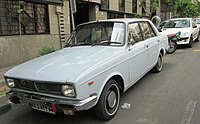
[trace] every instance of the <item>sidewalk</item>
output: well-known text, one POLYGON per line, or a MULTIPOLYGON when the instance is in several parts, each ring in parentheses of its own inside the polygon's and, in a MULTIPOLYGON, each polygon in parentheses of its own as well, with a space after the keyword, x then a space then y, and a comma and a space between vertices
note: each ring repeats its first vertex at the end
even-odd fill
POLYGON ((11 104, 13 104, 9 102, 9 100, 5 95, 5 93, 9 91, 9 89, 6 84, 3 76, 7 71, 16 66, 9 66, 11 67, 1 68, 0 69, 0 115, 1 115, 11 110, 12 106, 11 104))

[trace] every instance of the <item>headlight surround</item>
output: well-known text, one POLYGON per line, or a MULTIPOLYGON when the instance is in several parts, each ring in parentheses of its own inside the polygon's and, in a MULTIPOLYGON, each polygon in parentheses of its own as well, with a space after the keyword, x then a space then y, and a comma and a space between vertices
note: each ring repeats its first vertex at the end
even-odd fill
POLYGON ((8 78, 5 79, 8 86, 8 87, 13 88, 16 86, 15 83, 14 79, 8 78))
POLYGON ((75 90, 74 86, 70 85, 62 85, 61 89, 62 95, 69 97, 75 97, 76 93, 75 95, 75 90))

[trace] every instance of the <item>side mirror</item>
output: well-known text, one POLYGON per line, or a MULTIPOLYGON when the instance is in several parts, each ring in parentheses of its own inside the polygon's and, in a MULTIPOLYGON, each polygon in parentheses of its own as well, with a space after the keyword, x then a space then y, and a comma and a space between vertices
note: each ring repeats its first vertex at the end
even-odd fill
POLYGON ((160 28, 157 30, 160 32, 162 32, 162 29, 160 28))

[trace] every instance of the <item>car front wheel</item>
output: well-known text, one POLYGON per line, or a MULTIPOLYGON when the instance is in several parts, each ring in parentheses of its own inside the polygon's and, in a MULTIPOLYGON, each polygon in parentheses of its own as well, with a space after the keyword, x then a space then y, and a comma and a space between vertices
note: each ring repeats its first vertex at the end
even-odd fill
POLYGON ((95 111, 95 115, 96 113, 97 118, 104 120, 109 120, 113 118, 117 112, 118 108, 119 108, 120 96, 120 92, 118 83, 113 79, 109 80, 105 86, 101 95, 97 104, 94 109, 95 111))

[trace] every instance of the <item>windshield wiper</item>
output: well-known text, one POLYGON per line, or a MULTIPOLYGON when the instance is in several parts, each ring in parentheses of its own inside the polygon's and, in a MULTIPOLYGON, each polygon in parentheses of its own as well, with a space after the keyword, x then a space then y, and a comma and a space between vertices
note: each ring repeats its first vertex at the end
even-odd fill
POLYGON ((99 45, 104 45, 117 44, 123 44, 121 42, 117 42, 107 41, 103 41, 105 42, 97 43, 93 43, 92 46, 99 45))
POLYGON ((65 47, 71 47, 76 46, 80 46, 93 45, 90 43, 87 43, 83 44, 66 44, 65 47))

